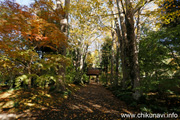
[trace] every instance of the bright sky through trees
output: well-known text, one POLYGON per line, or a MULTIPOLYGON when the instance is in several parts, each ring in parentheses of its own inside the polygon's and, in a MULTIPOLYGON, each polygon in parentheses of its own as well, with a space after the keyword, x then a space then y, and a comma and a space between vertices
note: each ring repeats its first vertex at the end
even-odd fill
POLYGON ((34 0, 16 0, 14 1, 22 5, 28 5, 34 0))

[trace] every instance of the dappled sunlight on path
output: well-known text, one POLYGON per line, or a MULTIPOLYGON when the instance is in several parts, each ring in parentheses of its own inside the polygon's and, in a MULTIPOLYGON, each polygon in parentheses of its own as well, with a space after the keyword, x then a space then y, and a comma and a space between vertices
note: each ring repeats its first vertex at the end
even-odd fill
POLYGON ((36 118, 39 119, 47 119, 47 120, 51 119, 56 120, 60 119, 62 120, 75 119, 79 120, 84 119, 120 119, 120 114, 123 113, 131 113, 131 112, 127 110, 125 104, 120 101, 116 98, 114 96, 110 91, 106 90, 103 86, 93 83, 89 85, 86 85, 88 86, 82 88, 74 94, 64 101, 64 103, 56 108, 49 110, 45 110, 36 118))

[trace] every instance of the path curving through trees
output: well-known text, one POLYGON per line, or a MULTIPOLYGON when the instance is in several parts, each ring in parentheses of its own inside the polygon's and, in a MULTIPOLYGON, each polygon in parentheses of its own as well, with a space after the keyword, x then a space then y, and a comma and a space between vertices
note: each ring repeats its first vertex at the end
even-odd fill
POLYGON ((130 113, 132 112, 128 111, 126 105, 115 97, 112 93, 102 86, 95 83, 91 83, 85 87, 83 87, 78 91, 74 94, 70 96, 67 100, 64 101, 62 105, 58 106, 55 108, 50 110, 46 110, 42 111, 42 113, 37 116, 36 119, 51 120, 51 119, 56 120, 70 120, 68 119, 79 120, 92 119, 92 120, 96 119, 100 120, 101 119, 105 120, 106 118, 107 120, 114 119, 120 119, 122 113, 130 113))

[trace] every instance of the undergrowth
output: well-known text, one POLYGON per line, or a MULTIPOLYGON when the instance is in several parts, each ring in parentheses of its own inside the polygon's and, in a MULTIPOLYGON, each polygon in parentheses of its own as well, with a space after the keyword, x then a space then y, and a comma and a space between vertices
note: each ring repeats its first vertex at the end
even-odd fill
POLYGON ((118 89, 111 89, 109 88, 117 98, 121 99, 120 100, 125 102, 129 107, 133 107, 134 108, 138 111, 146 113, 175 113, 180 114, 180 95, 176 94, 167 94, 169 93, 162 94, 158 94, 158 92, 150 92, 146 94, 143 94, 139 100, 138 101, 134 100, 132 96, 133 92, 129 90, 130 91, 118 89))

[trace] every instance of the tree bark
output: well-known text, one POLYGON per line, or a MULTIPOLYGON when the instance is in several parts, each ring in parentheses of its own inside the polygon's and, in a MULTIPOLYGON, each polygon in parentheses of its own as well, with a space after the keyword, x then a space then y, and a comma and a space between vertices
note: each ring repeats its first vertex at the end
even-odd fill
POLYGON ((141 32, 140 31, 140 16, 141 12, 139 8, 137 15, 138 13, 137 21, 136 25, 137 23, 137 35, 136 36, 137 48, 138 54, 139 52, 139 45, 141 32))
MULTIPOLYGON (((115 39, 115 31, 113 30, 111 30, 112 40, 111 54, 111 78, 110 83, 111 81, 111 87, 112 85, 112 84, 116 86, 117 85, 115 80, 114 82, 114 52, 113 48, 115 39)), ((113 23, 111 23, 111 27, 113 27, 113 23)), ((112 13, 113 15, 113 10, 112 13)))
POLYGON ((134 99, 138 100, 140 98, 141 94, 140 90, 136 88, 139 88, 140 86, 140 79, 139 68, 138 57, 137 42, 135 36, 134 20, 133 18, 134 16, 133 11, 132 7, 133 9, 132 2, 131 4, 130 0, 126 0, 125 3, 126 1, 126 12, 125 16, 127 32, 127 37, 129 44, 129 50, 130 54, 129 58, 131 71, 130 72, 130 76, 133 83, 133 87, 134 91, 135 91, 133 95, 134 99))
MULTIPOLYGON (((65 0, 65 5, 64 5, 65 7, 63 8, 61 0, 56 0, 57 5, 56 7, 58 8, 55 8, 63 11, 65 11, 65 15, 62 15, 62 20, 58 22, 60 22, 60 29, 67 37, 68 39, 68 13, 70 4, 70 0, 65 0)), ((59 77, 58 80, 59 84, 58 82, 59 85, 57 87, 61 87, 60 89, 64 91, 65 89, 64 82, 65 84, 65 72, 66 66, 65 64, 61 65, 64 67, 60 68, 59 69, 58 73, 59 77), (62 77, 62 78, 60 77, 61 75, 62 77)), ((63 48, 62 55, 66 56, 66 46, 63 46, 63 48)), ((56 88, 58 89, 60 88, 56 88)), ((67 39, 66 40, 67 42, 67 39)))
MULTIPOLYGON (((122 44, 122 38, 120 32, 120 30, 117 18, 115 18, 116 32, 118 39, 117 46, 116 44, 117 49, 115 50, 117 50, 116 59, 116 80, 115 80, 117 83, 118 85, 118 83, 119 75, 118 77, 119 73, 119 57, 121 53, 121 61, 122 59, 122 50, 121 52, 122 44)), ((123 62, 122 63, 123 65, 123 62)))
MULTIPOLYGON (((118 14, 121 28, 122 37, 122 41, 121 45, 122 44, 120 49, 121 53, 121 57, 122 67, 123 76, 122 85, 123 89, 126 89, 126 81, 130 80, 129 73, 130 70, 129 65, 129 60, 128 56, 129 56, 128 50, 129 52, 128 47, 128 43, 126 30, 125 19, 124 15, 122 13, 126 12, 125 11, 120 9, 119 2, 120 1, 116 0, 116 2, 118 10, 118 14)), ((123 9, 123 4, 122 7, 123 9)))

